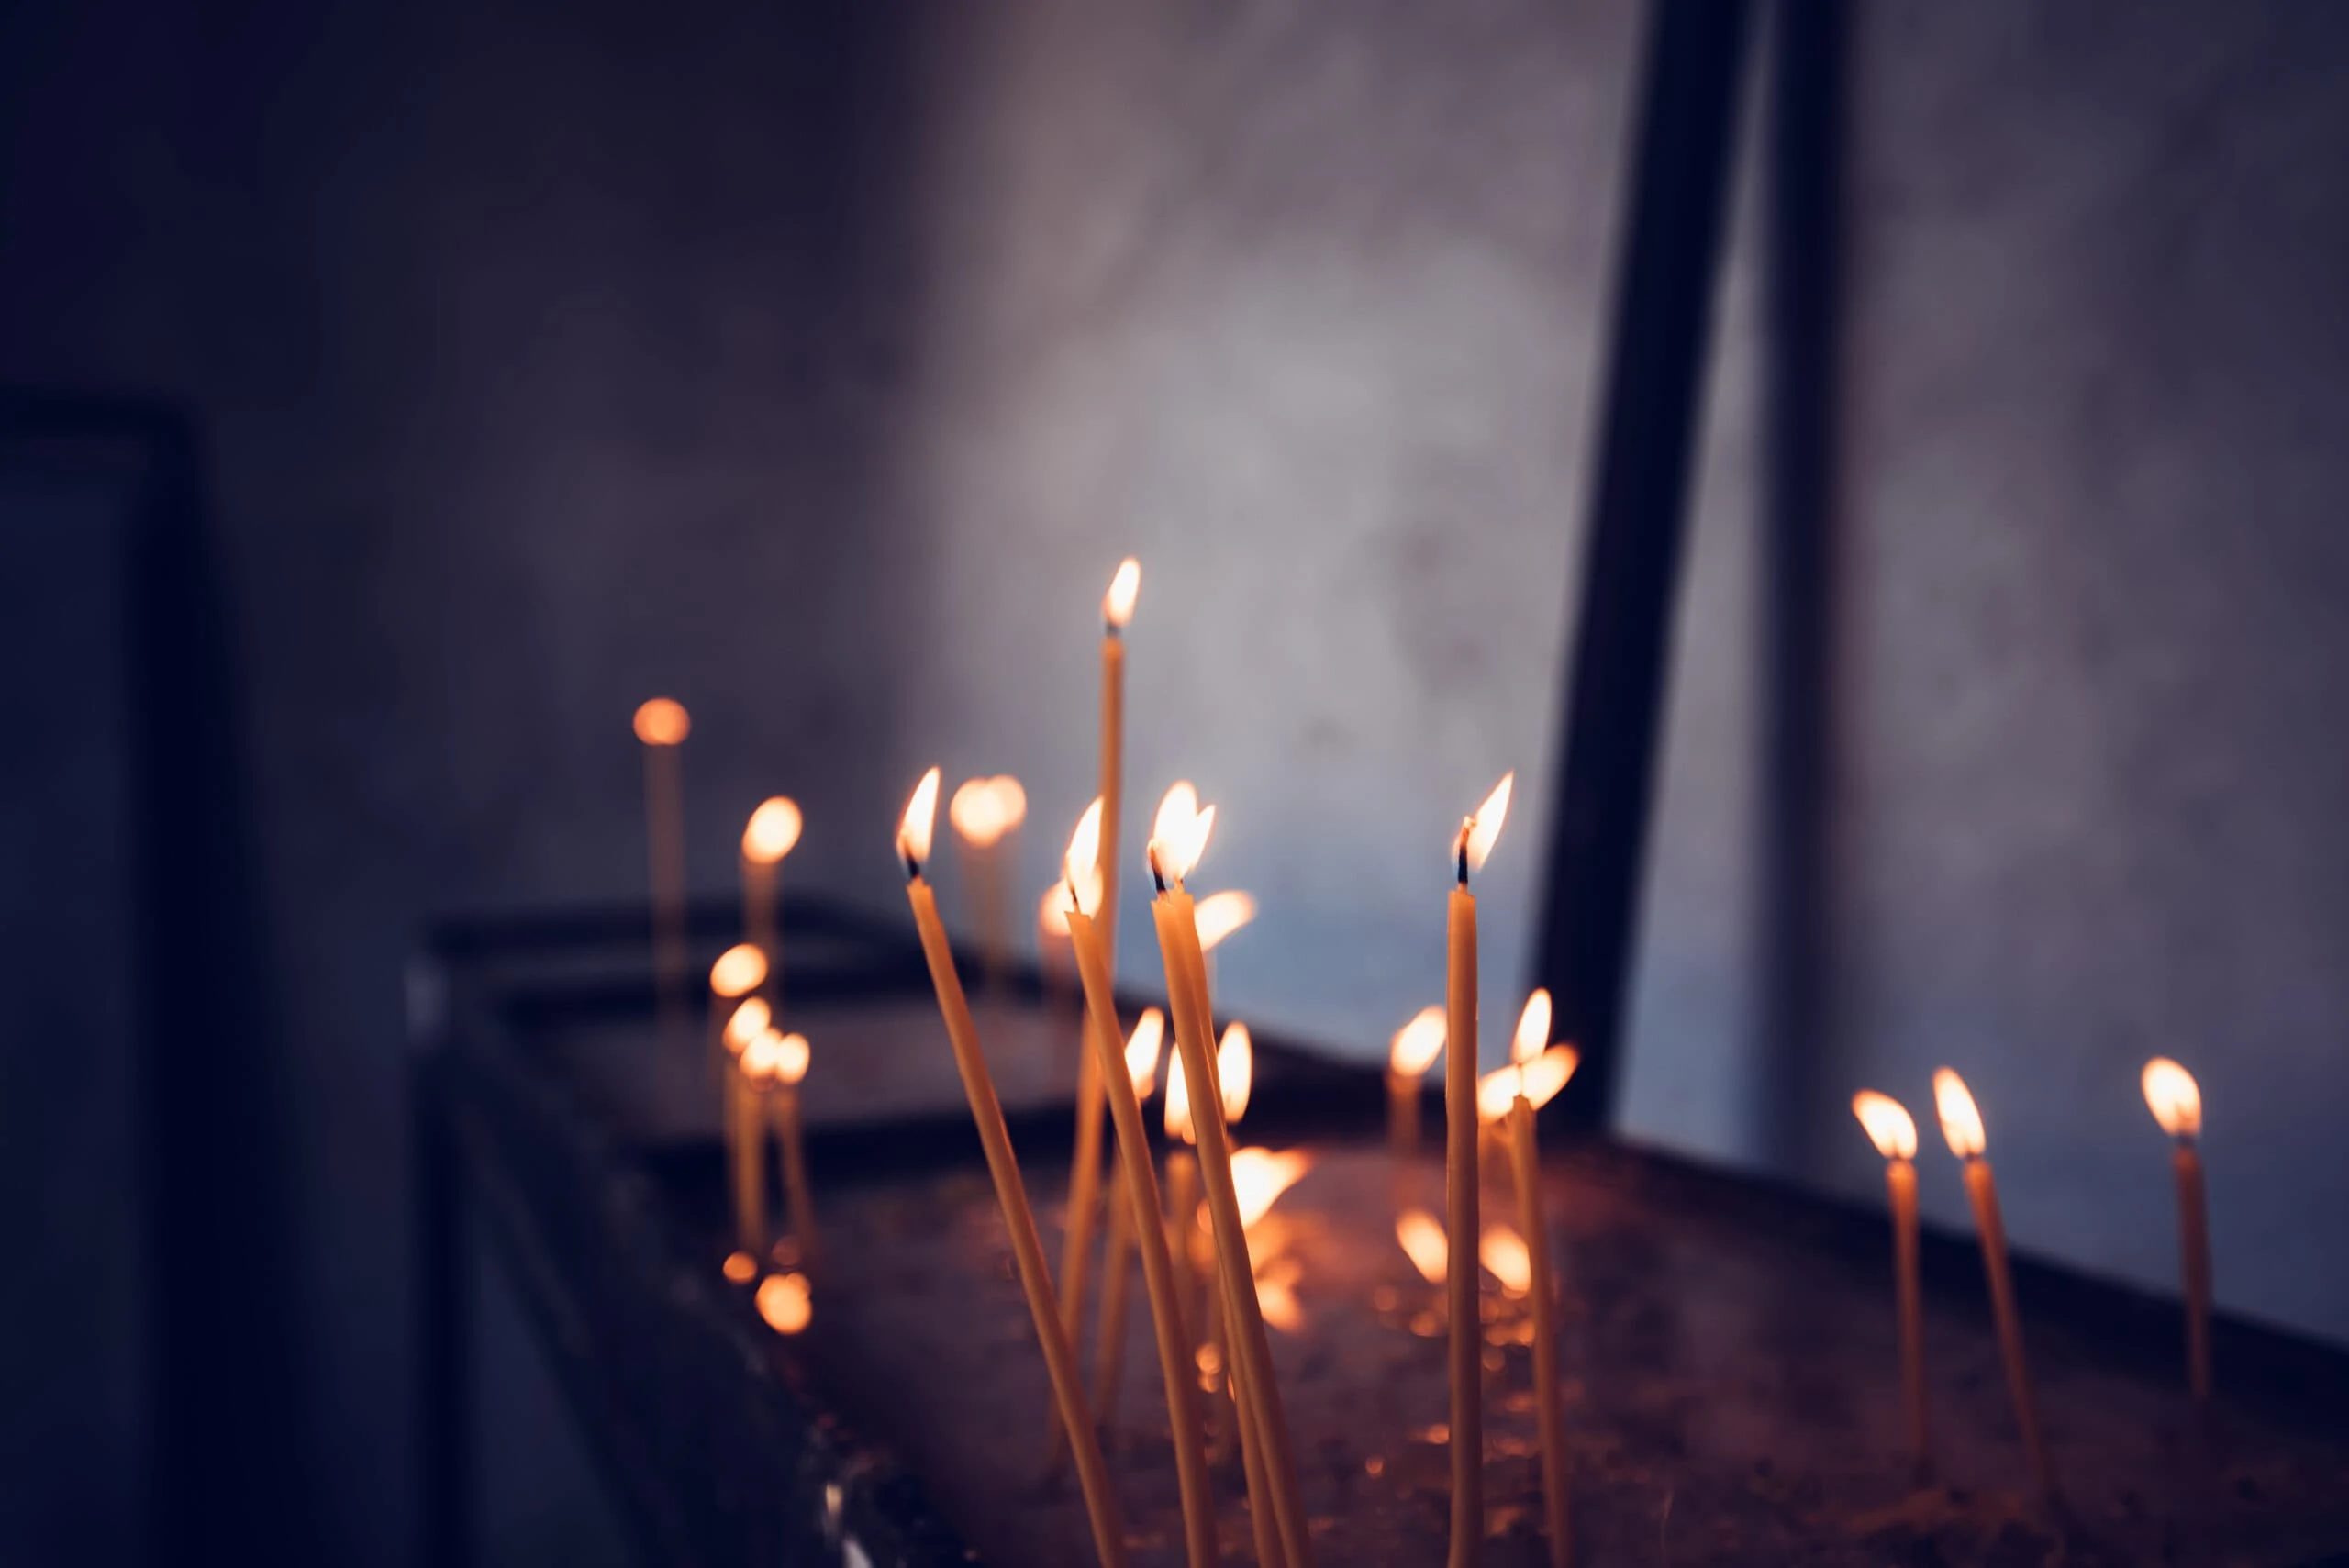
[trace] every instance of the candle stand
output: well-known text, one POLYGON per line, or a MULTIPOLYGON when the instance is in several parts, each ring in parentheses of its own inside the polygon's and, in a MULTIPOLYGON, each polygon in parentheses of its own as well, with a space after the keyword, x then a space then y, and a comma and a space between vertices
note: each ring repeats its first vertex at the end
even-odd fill
MULTIPOLYGON (((648 1563, 1085 1564, 1092 1557, 1077 1488, 1044 1479, 1045 1376, 916 940, 901 912, 866 914, 793 895, 782 911, 790 1019, 815 1051, 801 1106, 824 1248, 804 1327, 785 1334, 719 1268, 732 1243, 714 1095, 700 1054, 662 1056, 643 908, 451 922, 435 930, 410 972, 421 1560, 448 1568, 473 1562, 468 1239, 476 1229, 534 1330, 640 1559, 648 1563)), ((1974 1239, 1926 1228, 1920 1257, 1939 1485, 1913 1488, 1884 1214, 1543 1124, 1541 1174, 1558 1285, 1564 1407, 1579 1562, 1673 1564, 2224 1561, 2300 1568, 2349 1551, 2349 1352, 2220 1316, 2211 1324, 2217 1390, 2205 1418, 2185 1394, 2177 1305, 2018 1255, 2014 1281, 2066 1510, 2050 1517, 2012 1428, 1974 1239)), ((1308 1151, 1315 1163, 1252 1235, 1259 1273, 1297 1313, 1266 1313, 1319 1559, 1365 1565, 1439 1561, 1448 1529, 1444 1293, 1419 1276, 1393 1237, 1398 1207, 1442 1213, 1438 1098, 1429 1084, 1419 1156, 1398 1171, 1389 1151, 1384 1054, 1345 1066, 1263 1033, 1244 1142, 1308 1151)), ((1018 1155, 1051 1246, 1064 1205, 1075 1045, 1067 996, 1019 970, 979 1018, 1018 1155)), ((1545 1562, 1526 1307, 1486 1276, 1481 1293, 1486 1563, 1545 1562)), ((1183 1559, 1159 1373, 1145 1333, 1133 1335, 1111 1465, 1137 1568, 1183 1559)), ((1239 1476, 1216 1479, 1225 1561, 1252 1561, 1239 1476)), ((729 902, 692 911, 693 957, 703 965, 733 937, 739 914, 729 902)), ((1486 1226, 1514 1219, 1506 1171, 1486 1173, 1486 1226)))

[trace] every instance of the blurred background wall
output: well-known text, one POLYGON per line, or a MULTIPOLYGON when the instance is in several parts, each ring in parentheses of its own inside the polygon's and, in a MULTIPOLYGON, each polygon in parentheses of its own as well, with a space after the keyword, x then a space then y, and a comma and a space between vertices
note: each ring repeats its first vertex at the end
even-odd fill
MULTIPOLYGON (((808 809, 794 881, 871 902, 892 899, 889 825, 919 767, 1021 773, 1033 801, 1024 884, 1038 889, 1087 786, 1095 602, 1119 555, 1147 566, 1132 650, 1136 796, 1186 773, 1224 807, 1204 884, 1248 886, 1265 907, 1219 966, 1234 1011, 1368 1053, 1441 984, 1438 922, 1446 827, 1514 765, 1521 804, 1487 878, 1488 1013, 1514 1010, 1531 927, 1641 21, 1628 2, 1226 7, 414 6, 366 9, 98 0, 0 18, 0 380, 19 387, 141 392, 186 407, 206 447, 266 964, 264 1095, 282 1104, 305 1492, 330 1560, 389 1563, 406 1541, 399 965, 417 920, 447 906, 625 896, 643 884, 631 706, 657 690, 687 702, 695 882, 724 887, 740 816, 776 788, 808 809)), ((1743 170, 1720 302, 1620 1112, 1634 1135, 1873 1195, 1877 1175, 1842 1107, 1862 1082, 1925 1106, 1930 1067, 1958 1064, 1981 1094, 2020 1242, 2159 1285, 2172 1266, 2157 1138, 2134 1094, 2137 1063, 2168 1050, 2204 1075, 2222 1302, 2311 1329, 2349 1334, 2349 1259, 2296 1242, 2349 1188, 2324 1109, 2342 1098, 2349 752, 2324 705, 2348 658, 2342 383, 2349 19, 2317 2, 1925 6, 1855 7, 1822 815, 1819 1031, 1797 1059, 1759 1028, 1770 909, 1758 764, 1771 710, 1758 555, 1758 168, 1743 170), (1816 1085, 1792 1123, 1762 1113, 1784 1072, 1816 1085)), ((494 1529, 507 1550, 586 1562, 612 1549, 503 1307, 489 1302, 494 1529)), ((1927 1162, 1928 1205, 1956 1216, 1953 1173, 1927 1162)))

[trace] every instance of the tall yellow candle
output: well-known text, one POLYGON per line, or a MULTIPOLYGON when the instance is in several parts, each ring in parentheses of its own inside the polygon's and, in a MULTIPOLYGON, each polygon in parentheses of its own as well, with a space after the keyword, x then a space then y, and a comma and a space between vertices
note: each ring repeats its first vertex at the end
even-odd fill
POLYGON ((737 1060, 739 1081, 734 1104, 742 1154, 736 1169, 737 1191, 738 1250, 757 1262, 766 1257, 768 1238, 764 1166, 765 1100, 780 1066, 783 1037, 770 1026, 751 1040, 737 1060))
POLYGON ((776 902, 781 862, 797 843, 803 824, 799 807, 786 796, 774 796, 763 802, 751 814, 740 841, 740 862, 743 939, 760 951, 766 960, 765 995, 772 1005, 780 1007, 780 960, 776 902))
POLYGON ((1529 1292, 1533 1325, 1532 1362, 1545 1518, 1553 1568, 1568 1568, 1575 1557, 1569 1510, 1567 1460, 1559 1374, 1556 1315, 1540 1182, 1534 1101, 1528 1096, 1525 1066, 1543 1055, 1553 1009, 1547 990, 1536 989, 1521 1012, 1511 1047, 1519 1082, 1507 1118, 1513 1185, 1529 1262, 1529 1292))
POLYGON ((2144 1096, 2159 1126, 2174 1140, 2173 1162, 2178 1204, 2182 1288, 2185 1307, 2188 1386, 2197 1404, 2207 1404, 2211 1393, 2211 1356, 2210 1351, 2211 1269, 2203 1173, 2197 1146, 2203 1118, 2199 1086, 2189 1072, 2167 1058, 2154 1058, 2146 1063, 2141 1078, 2144 1096))
POLYGON ((1450 1568, 1474 1568, 1479 1559, 1484 1525, 1482 1493, 1481 1329, 1477 1308, 1478 1263, 1475 1253, 1481 1232, 1478 1187, 1477 1043, 1478 946, 1475 901, 1469 888, 1470 874, 1482 866, 1503 827, 1514 773, 1506 775, 1473 817, 1464 819, 1454 842, 1455 884, 1449 897, 1447 924, 1446 1147, 1449 1327, 1450 1442, 1452 1463, 1450 1568))
POLYGON ((645 792, 653 957, 660 1033, 672 1051, 677 1050, 688 1026, 686 992, 688 962, 685 927, 685 881, 681 748, 690 730, 689 716, 682 705, 665 696, 641 703, 633 716, 633 730, 644 748, 645 792))
POLYGON ((2006 1373, 2018 1426, 2043 1493, 2051 1507, 2059 1504, 2060 1496, 2053 1465, 2037 1418, 2013 1290, 2007 1244, 1991 1169, 1984 1155, 1987 1139, 1978 1109, 1964 1081, 1945 1067, 1934 1074, 1937 1112, 1947 1145, 1965 1163, 1965 1182, 1977 1227, 2006 1373))
MULTIPOLYGON (((1164 1230, 1158 1222, 1160 1198, 1141 1112, 1134 1052, 1119 1052, 1101 1061, 1108 1107, 1117 1126, 1119 1169, 1134 1244, 1141 1254, 1168 1406, 1191 1568, 1211 1568, 1218 1561, 1213 1500, 1203 1447, 1196 1385, 1192 1377, 1188 1332, 1175 1294, 1175 1276, 1164 1230)), ((1069 914, 1070 932, 1097 1047, 1106 1038, 1114 1040, 1114 1010, 1108 955, 1097 925, 1079 906, 1069 914)), ((1134 1045, 1145 1047, 1153 1075, 1163 1019, 1153 1010, 1138 1028, 1134 1045)), ((1067 855, 1073 891, 1092 858, 1083 822, 1067 855)), ((1088 810, 1085 820, 1098 826, 1098 816, 1088 810)))
POLYGON ((1930 1479, 1932 1472, 1922 1343, 1917 1174, 1913 1162, 1917 1148, 1916 1125, 1907 1110, 1890 1097, 1865 1089, 1854 1096, 1852 1108, 1887 1164, 1887 1183, 1895 1239, 1896 1279, 1902 1378, 1914 1477, 1920 1485, 1930 1479))
POLYGON ((1122 1568, 1126 1559, 1122 1522, 1093 1426, 1074 1350, 1060 1313, 1042 1246, 996 1095, 932 891, 920 873, 931 842, 940 773, 934 767, 924 775, 907 806, 896 845, 907 874, 908 896, 952 1047, 1004 1216, 1020 1282, 1029 1303, 1058 1407, 1069 1436, 1099 1561, 1105 1568, 1122 1568))
MULTIPOLYGON (((1118 858, 1122 811, 1122 771, 1124 724, 1124 634, 1138 598, 1141 567, 1130 557, 1119 565, 1103 599, 1099 775, 1099 839, 1094 873, 1099 891, 1096 923, 1110 962, 1113 995, 1116 961, 1118 858)), ((1081 1326, 1099 1190, 1105 1087, 1097 1064, 1102 1054, 1089 1049, 1080 1052, 1074 1146, 1062 1274, 1068 1332, 1074 1340, 1081 1326)), ((1052 1434, 1052 1455, 1056 1462, 1059 1452, 1057 1431, 1052 1434)), ((1108 1040, 1112 1053, 1119 1032, 1113 1029, 1108 1040)))

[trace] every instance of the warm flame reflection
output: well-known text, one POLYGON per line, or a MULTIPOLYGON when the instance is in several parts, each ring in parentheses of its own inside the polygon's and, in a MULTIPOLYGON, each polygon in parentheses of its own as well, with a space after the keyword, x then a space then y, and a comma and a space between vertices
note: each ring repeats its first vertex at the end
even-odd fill
POLYGON ((1512 1061, 1520 1064, 1530 1062, 1541 1054, 1547 1043, 1552 1017, 1552 1000, 1546 989, 1537 988, 1530 995, 1517 1024, 1512 1042, 1512 1061))
POLYGON ((676 745, 687 738, 690 727, 689 716, 682 705, 670 698, 659 697, 644 702, 635 712, 632 725, 637 738, 648 746, 676 745))
POLYGON ((762 1317, 779 1335, 797 1335, 808 1327, 812 1318, 811 1290, 807 1276, 795 1273, 770 1276, 760 1284, 754 1299, 762 1317))
POLYGON ((1125 1060, 1137 1100, 1146 1100, 1154 1090, 1158 1062, 1164 1033, 1164 1015, 1157 1007, 1150 1007, 1142 1013, 1126 1044, 1125 1060))
POLYGON ((742 1001, 729 1018, 723 1031, 723 1042, 730 1052, 740 1054, 751 1041, 768 1028, 772 1020, 772 1008, 763 997, 751 996, 742 1001))
POLYGON ((767 962, 761 949, 754 944, 741 943, 726 950, 712 965, 709 984, 714 994, 722 998, 734 999, 745 996, 764 983, 767 972, 767 962))
POLYGON ((1226 1123, 1234 1125, 1243 1118, 1252 1088, 1252 1040, 1245 1025, 1234 1020, 1226 1027, 1217 1053, 1217 1073, 1226 1123))
POLYGON ((2146 1063, 2142 1073, 2142 1088, 2150 1109, 2164 1131, 2175 1138, 2199 1137, 2201 1127, 2201 1103, 2197 1082, 2188 1071, 2171 1059, 2158 1056, 2146 1063))
POLYGON ((1164 1129, 1168 1138, 1188 1144, 1196 1144, 1196 1129, 1192 1119, 1182 1055, 1177 1051, 1169 1054, 1163 1113, 1164 1129))
POLYGON ((1419 1273, 1431 1284, 1443 1284, 1448 1273, 1448 1240, 1442 1224, 1425 1209, 1411 1208, 1399 1215, 1395 1227, 1397 1240, 1419 1273))
POLYGON ((1530 1062, 1495 1071, 1479 1078, 1477 1087, 1477 1113, 1481 1121, 1497 1122, 1508 1118, 1515 1099, 1521 1094, 1534 1111, 1542 1107, 1566 1084, 1578 1066, 1578 1053, 1570 1045, 1553 1046, 1530 1062))
POLYGON ((1256 914, 1256 903, 1251 895, 1234 890, 1226 890, 1198 900, 1195 906, 1195 922, 1202 951, 1211 951, 1228 937, 1252 921, 1256 914))
POLYGON ((800 808, 787 796, 774 796, 763 802, 751 814, 742 837, 741 849, 744 857, 758 864, 776 863, 791 851, 800 838, 803 823, 800 808))
POLYGON ((776 1076, 785 1085, 796 1085, 805 1079, 810 1062, 810 1047, 804 1034, 794 1032, 780 1036, 776 1045, 776 1076))
POLYGON ((1295 1295, 1295 1285, 1302 1276, 1302 1265, 1296 1258, 1286 1256, 1272 1261, 1253 1272, 1261 1316, 1267 1326, 1291 1335, 1300 1332, 1304 1326, 1304 1312, 1295 1295))
POLYGON ((1275 1153, 1261 1147, 1238 1150, 1230 1153, 1230 1169, 1243 1229, 1257 1224, 1278 1198, 1309 1170, 1313 1160, 1306 1151, 1295 1150, 1275 1153))
POLYGON ((1472 872, 1482 869, 1504 825, 1513 786, 1512 772, 1504 776, 1482 805, 1463 825, 1467 869, 1472 872))
POLYGON ((932 766, 922 777, 905 809, 896 843, 899 858, 917 869, 929 856, 933 834, 937 797, 941 781, 941 769, 932 766))
POLYGON ((1505 1293, 1512 1296, 1522 1296, 1530 1290, 1532 1275, 1530 1250, 1521 1236, 1506 1225, 1497 1224, 1486 1229, 1480 1240, 1479 1260, 1485 1269, 1499 1281, 1505 1293))
POLYGON ((1961 1078, 1952 1069, 1937 1069, 1933 1078, 1937 1112, 1944 1138, 1953 1153, 1964 1159, 1982 1155, 1986 1147, 1985 1129, 1976 1102, 1961 1078))
POLYGON ((1863 1090, 1854 1096, 1852 1108, 1879 1153, 1887 1160, 1909 1160, 1915 1157, 1919 1139, 1912 1117, 1898 1101, 1873 1090, 1863 1090))
POLYGON ((1447 1027, 1446 1013, 1441 1006, 1430 1006, 1422 1009, 1392 1036, 1390 1050, 1390 1071, 1401 1077, 1417 1078, 1425 1073, 1443 1048, 1447 1027))
POLYGON ((1138 597, 1141 571, 1138 561, 1130 557, 1120 562, 1105 595, 1102 606, 1103 618, 1107 627, 1122 630, 1129 623, 1138 597))

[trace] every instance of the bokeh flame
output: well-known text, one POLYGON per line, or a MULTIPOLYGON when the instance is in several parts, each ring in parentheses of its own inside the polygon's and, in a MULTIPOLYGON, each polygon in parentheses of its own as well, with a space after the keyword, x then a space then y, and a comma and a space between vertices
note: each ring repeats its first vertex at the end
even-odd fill
POLYGON ((1056 879, 1043 890, 1039 902, 1038 925, 1040 932, 1047 937, 1064 938, 1069 935, 1068 917, 1070 912, 1069 890, 1065 882, 1056 879))
POLYGON ((669 746, 678 744, 687 738, 690 728, 689 716, 684 706, 673 699, 659 696, 642 703, 634 712, 633 728, 638 740, 649 746, 669 746))
POLYGON ((712 964, 709 981, 711 990, 717 996, 730 1000, 746 996, 763 984, 767 974, 767 961, 762 950, 754 944, 740 943, 725 951, 712 964))
POLYGON ((1295 1294, 1295 1287, 1302 1274, 1302 1265, 1295 1257, 1286 1256, 1273 1260, 1253 1271, 1261 1317, 1268 1327, 1293 1335, 1301 1332, 1305 1320, 1303 1310, 1295 1294))
POLYGON ((1129 557, 1122 561, 1116 570, 1104 597, 1102 610, 1105 626, 1121 631, 1129 623, 1137 601, 1141 570, 1137 559, 1129 557))
POLYGON ((1390 1047, 1390 1071, 1399 1077, 1416 1078, 1426 1073, 1443 1048, 1448 1024, 1444 1009, 1439 1006, 1425 1006, 1393 1035, 1390 1047))
POLYGON ((804 1034, 794 1032, 779 1036, 776 1045, 775 1076, 785 1085, 796 1085, 803 1081, 809 1067, 811 1057, 809 1043, 804 1034))
POLYGON ((1488 796, 1462 826, 1467 868, 1472 873, 1482 869, 1504 825, 1513 787, 1513 771, 1502 778, 1488 796))
POLYGON ((1442 1224, 1423 1208, 1410 1208, 1399 1215, 1395 1225, 1397 1241, 1423 1278, 1431 1284, 1443 1284, 1448 1273, 1448 1240, 1442 1224))
POLYGON ((1529 996, 1520 1015, 1513 1035, 1511 1056, 1513 1062, 1520 1064, 1530 1062, 1541 1054, 1546 1045, 1552 1018, 1552 999, 1546 988, 1536 988, 1529 996))
POLYGON ((1187 1144, 1196 1144, 1196 1129, 1192 1118, 1182 1055, 1177 1051, 1169 1054, 1163 1113, 1164 1129, 1168 1138, 1187 1144))
POLYGON ((1063 930, 1066 929, 1067 899, 1073 891, 1087 917, 1096 913, 1103 887, 1097 862, 1104 802, 1097 795, 1081 815, 1063 856, 1063 930))
POLYGON ((802 834, 803 819, 799 807, 791 798, 778 795, 762 802, 750 817, 740 842, 743 857, 756 863, 768 864, 778 862, 793 850, 802 834))
POLYGON ((1532 1275, 1530 1249, 1521 1236, 1505 1224, 1496 1224, 1485 1229, 1479 1242, 1479 1262, 1499 1281, 1506 1295, 1521 1297, 1530 1290, 1532 1275))
POLYGON ((1234 1151, 1230 1156, 1231 1174, 1243 1229, 1254 1226, 1269 1212, 1275 1201, 1311 1168, 1312 1156, 1297 1149, 1276 1153, 1265 1149, 1253 1147, 1234 1151))
POLYGON ((1568 1045, 1552 1046, 1531 1061, 1498 1070, 1479 1078, 1477 1087, 1477 1113, 1481 1121, 1497 1122, 1508 1117, 1514 1101, 1521 1093, 1531 1109, 1540 1110, 1566 1084, 1578 1066, 1578 1052, 1568 1045))
POLYGON ((737 1251, 729 1254, 721 1265, 724 1277, 733 1284, 748 1284, 758 1273, 757 1261, 748 1251, 737 1251))
POLYGON ((759 1033, 741 1051, 740 1060, 740 1069, 746 1077, 755 1082, 774 1078, 780 1067, 782 1035, 771 1027, 759 1033))
POLYGON ((1027 807, 1024 788, 1016 778, 1005 774, 987 778, 974 778, 958 787, 949 803, 949 821, 966 843, 980 849, 989 848, 1023 823, 1027 807))
POLYGON ((1952 1069, 1937 1069, 1933 1080, 1937 1113, 1945 1140, 1954 1154, 1967 1159, 1981 1155, 1986 1150, 1986 1130, 1976 1102, 1961 1078, 1952 1069))
POLYGON ((1915 1124, 1909 1112, 1898 1101, 1873 1090, 1863 1090, 1854 1095, 1851 1107, 1881 1156, 1888 1160, 1911 1160, 1915 1155, 1919 1142, 1915 1124))
POLYGON ((1123 1055, 1138 1102, 1146 1100, 1153 1091, 1164 1032, 1164 1015, 1157 1007, 1149 1007, 1142 1013, 1127 1042, 1123 1055))
POLYGON ((1163 796, 1154 817, 1150 854, 1158 874, 1172 884, 1183 882, 1197 865, 1211 834, 1216 807, 1198 807, 1195 788, 1186 781, 1178 781, 1163 796))
POLYGON ((729 1051, 739 1055, 751 1042, 768 1028, 772 1020, 772 1008, 763 997, 751 996, 741 1001, 728 1019, 722 1033, 723 1042, 729 1051))
POLYGON ((941 770, 933 765, 922 777, 909 799, 902 818, 896 843, 898 856, 910 866, 918 868, 929 858, 933 834, 937 799, 941 780, 941 770))
POLYGON ((797 1335, 808 1327, 812 1318, 812 1298, 808 1279, 803 1274, 794 1273, 770 1276, 760 1284, 754 1298, 762 1317, 776 1333, 786 1336, 797 1335))
POLYGON ((2142 1073, 2142 1086, 2148 1106, 2164 1131, 2174 1138, 2199 1137, 2203 1118, 2198 1083, 2188 1070, 2171 1059, 2158 1056, 2146 1063, 2142 1073))
POLYGON ((1252 1040, 1245 1025, 1236 1021, 1228 1024, 1219 1043, 1217 1055, 1217 1073, 1226 1124, 1237 1124, 1245 1114, 1252 1089, 1252 1040))
POLYGON ((1227 889, 1200 899, 1195 905, 1195 923, 1202 952, 1210 951, 1227 938, 1253 920, 1256 913, 1255 900, 1248 893, 1227 889))

